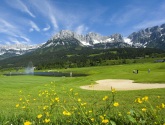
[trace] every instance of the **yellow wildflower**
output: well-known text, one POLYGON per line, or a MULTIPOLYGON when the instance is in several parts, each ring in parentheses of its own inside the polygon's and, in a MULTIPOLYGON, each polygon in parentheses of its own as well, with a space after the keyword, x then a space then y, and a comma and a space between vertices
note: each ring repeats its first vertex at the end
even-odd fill
POLYGON ((79 97, 78 102, 81 102, 81 99, 79 97))
POLYGON ((100 118, 103 120, 104 118, 101 114, 100 118))
POLYGON ((39 120, 42 116, 42 114, 39 114, 37 117, 39 120))
POLYGON ((18 99, 21 101, 22 101, 22 98, 18 99))
POLYGON ((59 97, 56 97, 55 100, 57 102, 59 102, 59 97))
POLYGON ((103 101, 107 100, 108 98, 108 96, 104 96, 103 101))
POLYGON ((71 88, 70 91, 73 91, 73 88, 71 88))
POLYGON ((25 109, 26 107, 27 106, 23 106, 22 109, 25 109))
POLYGON ((116 91, 115 88, 111 88, 111 92, 114 93, 116 91))
POLYGON ((147 101, 148 100, 148 96, 144 96, 142 99, 143 101, 147 101))
POLYGON ((75 93, 75 95, 78 95, 78 93, 75 93))
POLYGON ((130 113, 132 112, 127 112, 128 115, 132 114, 130 113))
POLYGON ((120 103, 116 102, 113 104, 115 107, 119 106, 119 104, 120 103))
POLYGON ((46 116, 50 116, 49 112, 45 112, 46 116))
POLYGON ((146 108, 142 108, 142 111, 145 112, 146 112, 147 109, 146 108))
POLYGON ((91 118, 91 121, 94 122, 94 118, 91 118))
POLYGON ((163 102, 161 105, 161 108, 165 108, 165 104, 163 102))
POLYGON ((139 98, 138 98, 134 101, 140 103, 140 105, 143 101, 139 98))
POLYGON ((16 108, 20 107, 19 106, 19 104, 16 104, 16 108))
POLYGON ((109 122, 109 120, 107 119, 103 119, 102 122, 103 123, 105 124, 109 122))
POLYGON ((81 103, 81 106, 84 106, 88 103, 81 103))
POLYGON ((92 113, 91 109, 89 112, 90 113, 92 113))
POLYGON ((32 123, 28 121, 27 121, 23 123, 25 124, 23 125, 31 125, 32 123))
POLYGON ((45 123, 49 123, 50 121, 51 120, 46 118, 44 121, 45 123))
POLYGON ((67 111, 63 111, 63 115, 70 116, 71 114, 71 113, 67 111))
POLYGON ((160 96, 157 96, 157 98, 160 98, 160 96))
POLYGON ((45 106, 44 105, 43 110, 45 110, 49 107, 47 106, 45 106))

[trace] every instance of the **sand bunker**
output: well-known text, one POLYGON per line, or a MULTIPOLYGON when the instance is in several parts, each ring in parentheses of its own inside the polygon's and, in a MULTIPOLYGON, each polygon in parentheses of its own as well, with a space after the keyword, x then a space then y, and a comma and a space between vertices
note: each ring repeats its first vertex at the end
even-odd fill
POLYGON ((79 88, 90 90, 111 90, 111 87, 116 89, 117 90, 134 90, 149 89, 161 88, 165 88, 165 84, 154 83, 152 84, 135 83, 134 82, 133 80, 129 80, 117 79, 109 79, 105 80, 100 80, 96 81, 98 84, 83 86, 82 86, 79 88))

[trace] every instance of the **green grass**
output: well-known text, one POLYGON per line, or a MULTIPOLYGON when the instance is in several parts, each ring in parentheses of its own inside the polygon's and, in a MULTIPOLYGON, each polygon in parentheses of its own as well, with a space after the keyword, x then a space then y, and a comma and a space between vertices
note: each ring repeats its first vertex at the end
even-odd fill
MULTIPOLYGON (((58 70, 64 72, 68 72, 72 71, 74 76, 74 73, 84 73, 89 75, 85 77, 53 77, 31 76, 0 76, 0 101, 1 99, 0 108, 1 114, 3 114, 7 117, 10 117, 12 113, 10 113, 15 111, 15 106, 19 101, 19 97, 26 97, 29 95, 34 98, 37 98, 40 90, 46 90, 51 88, 44 86, 52 81, 53 81, 55 85, 56 91, 60 98, 68 100, 68 95, 64 92, 70 90, 70 88, 73 88, 74 92, 79 93, 79 97, 85 100, 85 102, 89 103, 93 102, 98 101, 97 106, 102 105, 102 99, 105 95, 109 95, 110 91, 96 91, 84 90, 80 89, 80 86, 94 84, 96 80, 107 79, 128 79, 135 80, 135 82, 148 83, 165 83, 165 63, 145 63, 143 64, 136 64, 126 65, 110 66, 88 67, 84 68, 62 69, 58 70), (133 74, 132 71, 138 69, 140 74, 133 74), (148 73, 148 69, 152 69, 150 73, 148 73), (22 93, 18 93, 21 89, 22 93)), ((156 106, 158 102, 154 99, 161 95, 160 102, 165 103, 165 97, 164 99, 165 93, 164 95, 165 88, 161 89, 151 89, 145 90, 123 91, 117 91, 115 96, 115 100, 120 103, 119 109, 124 109, 128 112, 134 103, 134 100, 138 97, 148 96, 152 104, 156 106)), ((32 103, 34 105, 40 105, 41 102, 37 101, 32 103)))

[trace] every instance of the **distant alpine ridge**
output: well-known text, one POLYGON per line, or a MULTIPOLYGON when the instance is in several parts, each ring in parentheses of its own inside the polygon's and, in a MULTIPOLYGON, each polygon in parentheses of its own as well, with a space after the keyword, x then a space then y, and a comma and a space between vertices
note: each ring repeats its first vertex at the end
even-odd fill
POLYGON ((53 36, 49 41, 42 46, 40 47, 43 48, 44 48, 52 46, 54 47, 59 46, 65 46, 69 47, 76 46, 90 46, 94 48, 105 48, 103 49, 110 48, 129 47, 130 47, 130 40, 127 38, 123 38, 121 34, 116 34, 108 36, 103 36, 97 33, 95 33, 91 32, 85 35, 79 34, 76 33, 68 30, 63 30, 53 36))
POLYGON ((29 52, 33 51, 40 46, 36 45, 32 45, 20 44, 14 44, 12 45, 0 45, 0 60, 10 57, 15 56, 22 55, 29 52))
POLYGON ((124 37, 120 34, 115 34, 108 36, 103 36, 97 33, 95 33, 91 32, 85 35, 78 34, 74 32, 67 30, 63 30, 56 34, 46 43, 41 46, 41 48, 51 47, 51 46, 55 47, 60 45, 61 46, 71 46, 75 45, 84 46, 90 46, 94 48, 105 48, 103 49, 110 48, 122 48, 126 47, 143 48, 154 48, 161 49, 165 50, 165 24, 160 25, 162 26, 156 26, 149 28, 144 29, 137 32, 134 32, 127 37, 124 37))
POLYGON ((127 37, 124 37, 120 34, 115 34, 107 36, 103 36, 97 33, 95 33, 91 32, 85 35, 79 34, 76 33, 68 30, 63 30, 56 34, 45 43, 36 46, 19 44, 13 45, 4 46, 0 45, 0 59, 4 58, 17 55, 21 55, 35 50, 38 49, 42 50, 43 49, 57 49, 72 48, 80 46, 83 47, 90 46, 88 47, 97 48, 107 49, 110 48, 123 48, 127 47, 140 48, 155 48, 165 50, 165 24, 161 24, 163 25, 151 27, 149 28, 143 29, 137 32, 134 32, 127 37))

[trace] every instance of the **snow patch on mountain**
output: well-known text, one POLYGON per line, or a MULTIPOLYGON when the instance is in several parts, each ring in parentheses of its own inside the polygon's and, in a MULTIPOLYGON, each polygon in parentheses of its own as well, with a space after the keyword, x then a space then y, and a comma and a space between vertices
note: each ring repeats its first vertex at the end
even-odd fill
POLYGON ((124 42, 130 45, 134 44, 133 43, 131 40, 131 39, 124 37, 124 42))
POLYGON ((79 41, 85 46, 90 46, 90 44, 86 41, 79 41))

